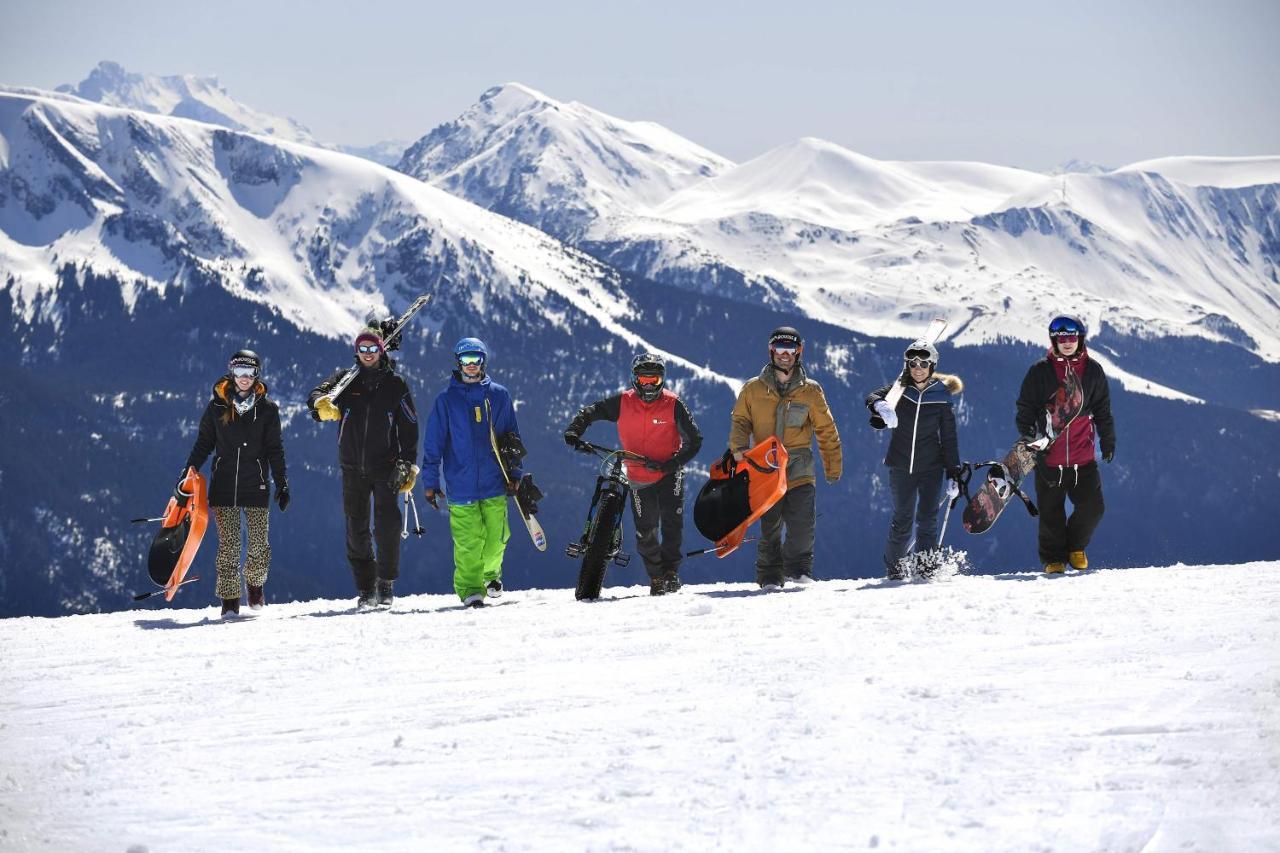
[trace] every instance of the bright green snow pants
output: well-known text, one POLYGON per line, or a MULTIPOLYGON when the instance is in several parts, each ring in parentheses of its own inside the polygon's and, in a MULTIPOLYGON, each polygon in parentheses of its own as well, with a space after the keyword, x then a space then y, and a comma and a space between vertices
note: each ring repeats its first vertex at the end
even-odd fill
POLYGON ((464 601, 471 595, 485 595, 487 582, 501 579, 503 555, 510 535, 507 517, 507 499, 504 495, 484 499, 471 503, 449 505, 450 528, 453 540, 455 565, 454 584, 456 593, 464 601))

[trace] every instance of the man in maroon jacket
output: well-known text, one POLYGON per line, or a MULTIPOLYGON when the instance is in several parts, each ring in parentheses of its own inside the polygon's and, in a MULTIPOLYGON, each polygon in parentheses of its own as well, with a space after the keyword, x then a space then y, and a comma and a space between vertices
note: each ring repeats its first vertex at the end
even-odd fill
POLYGON ((650 459, 645 465, 627 459, 624 463, 632 489, 632 506, 638 548, 651 581, 651 596, 677 591, 680 587, 678 571, 682 556, 684 479, 683 467, 701 448, 702 436, 683 401, 665 387, 665 364, 661 356, 647 353, 636 356, 632 364, 632 388, 590 404, 578 413, 564 433, 565 443, 576 449, 583 449, 582 433, 597 420, 616 422, 622 448, 650 459))
POLYGON ((1073 569, 1084 570, 1089 566, 1085 551, 1105 510, 1094 445, 1095 427, 1100 442, 1102 459, 1110 464, 1115 452, 1115 430, 1111 411, 1108 380, 1100 364, 1089 358, 1085 345, 1086 327, 1077 317, 1059 316, 1049 323, 1050 349, 1046 357, 1032 366, 1024 378, 1017 402, 1017 426, 1020 434, 1032 440, 1045 434, 1045 407, 1071 369, 1081 380, 1084 402, 1080 413, 1037 461, 1035 479, 1036 500, 1039 505, 1039 555, 1046 573, 1063 573, 1068 561, 1073 569), (1069 497, 1074 507, 1069 519, 1065 513, 1065 503, 1069 497))

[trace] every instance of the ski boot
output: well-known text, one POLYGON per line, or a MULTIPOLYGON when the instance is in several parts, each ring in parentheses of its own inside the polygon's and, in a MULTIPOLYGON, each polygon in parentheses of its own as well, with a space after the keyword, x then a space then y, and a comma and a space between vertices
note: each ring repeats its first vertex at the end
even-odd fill
POLYGON ((670 594, 677 593, 680 589, 682 584, 676 571, 668 571, 664 573, 662 580, 665 588, 665 593, 670 594))
POLYGON ((376 584, 376 602, 377 606, 385 608, 391 607, 394 599, 393 590, 393 581, 389 580, 379 579, 376 584))
POLYGON ((248 604, 251 610, 259 610, 265 606, 265 596, 263 586, 248 585, 248 604))
POLYGON ((502 583, 500 579, 495 579, 490 581, 486 585, 486 596, 490 598, 496 598, 501 597, 504 590, 502 583))
POLYGON ((666 594, 667 590, 666 586, 666 582, 664 578, 660 576, 651 578, 650 583, 650 596, 658 596, 666 594))
POLYGON ((239 616, 239 607, 240 601, 238 597, 236 598, 228 598, 222 600, 221 618, 227 618, 239 616))
POLYGON ((464 606, 468 608, 482 608, 486 606, 483 594, 474 594, 466 597, 463 601, 464 606))
POLYGON ((377 598, 373 588, 365 590, 363 589, 358 591, 357 609, 362 610, 374 609, 377 605, 377 598))

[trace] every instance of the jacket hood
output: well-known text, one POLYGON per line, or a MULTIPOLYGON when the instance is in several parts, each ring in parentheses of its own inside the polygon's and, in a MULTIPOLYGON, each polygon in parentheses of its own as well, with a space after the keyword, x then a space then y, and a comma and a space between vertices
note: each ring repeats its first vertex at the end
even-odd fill
MULTIPOLYGON (((234 393, 232 380, 224 376, 216 380, 212 387, 213 397, 224 404, 230 405, 230 395, 234 393)), ((264 398, 267 394, 267 386, 258 378, 251 389, 252 393, 264 398)))
MULTIPOLYGON (((772 363, 765 365, 760 374, 760 378, 769 387, 781 394, 782 389, 779 383, 772 363)), ((798 360, 792 372, 792 377, 788 383, 788 387, 798 387, 808 381, 806 372, 803 365, 798 360)))
POLYGON ((934 372, 933 378, 944 385, 946 389, 952 396, 961 393, 964 388, 964 383, 957 375, 934 372))

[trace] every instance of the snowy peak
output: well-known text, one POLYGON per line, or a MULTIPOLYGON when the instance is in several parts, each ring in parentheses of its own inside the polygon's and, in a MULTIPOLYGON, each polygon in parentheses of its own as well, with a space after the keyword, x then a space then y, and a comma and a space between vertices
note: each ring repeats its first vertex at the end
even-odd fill
POLYGON ((86 79, 75 86, 61 85, 57 90, 106 105, 195 120, 243 131, 271 136, 308 145, 320 145, 308 129, 292 119, 273 115, 256 110, 233 99, 215 77, 201 77, 193 75, 150 75, 130 72, 115 62, 103 61, 96 66, 86 79))
POLYGON ((955 219, 990 210, 1013 192, 1039 185, 1045 177, 1037 173, 976 163, 913 163, 876 160, 821 139, 801 138, 677 194, 652 212, 655 217, 686 223, 717 221, 755 214, 848 230, 914 217, 918 219, 955 219))
POLYGON ((1155 173, 1188 186, 1230 188, 1280 184, 1280 156, 1234 157, 1169 157, 1142 161, 1117 169, 1117 173, 1155 173))
POLYGON ((453 121, 436 128, 406 152, 397 169, 485 207, 574 242, 600 232, 609 220, 657 204, 682 188, 729 169, 732 163, 654 123, 625 121, 574 102, 559 102, 525 85, 510 83, 488 89, 473 106, 453 121))

